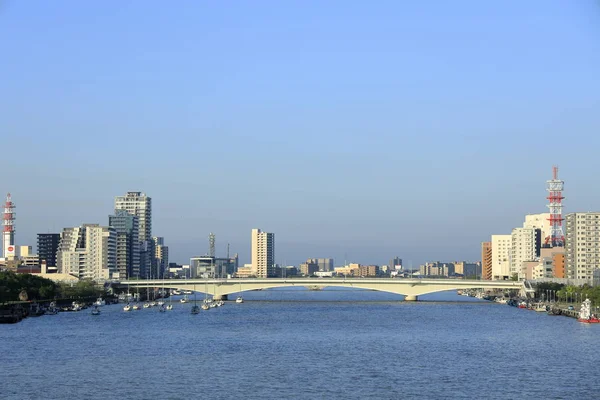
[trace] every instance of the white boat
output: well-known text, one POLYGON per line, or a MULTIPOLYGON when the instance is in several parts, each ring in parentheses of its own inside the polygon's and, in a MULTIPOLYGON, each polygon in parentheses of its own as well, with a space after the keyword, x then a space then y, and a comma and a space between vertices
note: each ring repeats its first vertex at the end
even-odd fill
POLYGON ((241 295, 241 281, 240 284, 240 291, 238 297, 236 299, 236 303, 243 303, 243 297, 241 295))
POLYGON ((95 306, 91 313, 93 315, 100 315, 100 310, 99 306, 95 306))
POLYGON ((171 289, 171 295, 181 295, 182 293, 181 291, 177 289, 173 289, 172 291, 171 289))
POLYGON ((220 307, 224 305, 224 301, 220 300, 219 299, 216 303, 217 307, 220 307))
POLYGON ((150 308, 151 306, 151 304, 146 302, 146 303, 143 304, 143 308, 150 308))
POLYGON ((104 301, 101 297, 97 299, 93 304, 95 306, 104 306, 106 304, 105 299, 104 301))
POLYGON ((204 303, 201 306, 202 309, 205 310, 209 310, 210 308, 208 304, 204 303))
POLYGON ((157 302, 155 301, 153 301, 150 303, 150 307, 153 307, 157 306, 157 302))
POLYGON ((545 304, 541 303, 537 303, 537 304, 534 309, 537 312, 546 312, 547 310, 545 304))
POLYGON ((189 301, 189 299, 187 295, 186 295, 180 299, 180 302, 183 303, 188 303, 189 301))
POLYGON ((132 307, 129 303, 127 304, 123 307, 123 311, 131 311, 132 309, 132 307))
POLYGON ((168 304, 166 307, 167 312, 168 311, 173 309, 173 305, 172 304, 168 304))
POLYGON ((161 306, 165 304, 166 303, 162 300, 159 300, 157 303, 158 306, 161 306))
POLYGON ((135 303, 132 308, 134 310, 139 310, 142 308, 138 305, 140 304, 135 303))

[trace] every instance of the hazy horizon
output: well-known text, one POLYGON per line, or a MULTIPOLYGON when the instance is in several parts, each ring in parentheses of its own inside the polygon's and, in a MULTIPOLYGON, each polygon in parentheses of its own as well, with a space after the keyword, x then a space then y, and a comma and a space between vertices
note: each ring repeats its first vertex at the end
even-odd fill
POLYGON ((207 253, 209 232, 216 233, 217 256, 225 256, 227 242, 242 264, 250 262, 250 232, 253 227, 275 233, 276 263, 297 264, 311 257, 334 257, 336 265, 349 262, 382 264, 397 255, 413 268, 426 261, 480 260, 480 242, 522 225, 525 214, 547 212, 545 184, 557 164, 565 184, 564 212, 599 211, 600 188, 595 184, 600 122, 600 5, 598 1, 413 2, 293 1, 259 1, 231 4, 182 1, 170 6, 154 0, 110 3, 0 1, 0 108, 0 142, 3 176, 0 197, 10 192, 16 205, 16 245, 36 245, 36 233, 55 232, 84 223, 108 224, 115 197, 134 190, 146 193, 153 201, 153 236, 164 236, 172 262, 187 264, 190 257, 207 253))

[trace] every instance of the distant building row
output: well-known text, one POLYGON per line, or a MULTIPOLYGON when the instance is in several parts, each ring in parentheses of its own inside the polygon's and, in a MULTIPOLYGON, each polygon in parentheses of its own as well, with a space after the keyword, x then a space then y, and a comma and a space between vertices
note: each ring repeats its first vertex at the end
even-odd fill
POLYGON ((482 262, 484 279, 497 280, 516 278, 520 279, 561 278, 593 282, 594 274, 598 275, 600 268, 600 212, 586 212, 584 213, 570 213, 565 216, 565 247, 550 247, 542 242, 542 238, 548 237, 550 233, 550 226, 548 221, 550 214, 527 215, 523 227, 513 229, 512 233, 508 235, 492 235, 491 241, 482 243, 482 262))

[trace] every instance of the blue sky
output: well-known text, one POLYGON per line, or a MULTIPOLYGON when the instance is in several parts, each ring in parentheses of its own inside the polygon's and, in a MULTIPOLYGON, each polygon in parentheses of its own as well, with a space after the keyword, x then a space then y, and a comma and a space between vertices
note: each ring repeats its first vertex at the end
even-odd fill
POLYGON ((600 124, 600 1, 429 1, 415 2, 303 1, 179 2, 139 1, 86 2, 74 1, 32 2, 0 0, 0 144, 2 164, 1 194, 10 191, 17 206, 17 244, 35 244, 35 234, 90 222, 107 224, 115 196, 130 190, 144 191, 154 199, 153 234, 166 237, 173 261, 186 263, 190 256, 207 252, 209 231, 217 234, 217 253, 224 255, 228 241, 244 263, 250 259, 250 231, 254 226, 276 234, 276 262, 298 263, 309 257, 326 257, 364 263, 383 263, 397 255, 414 266, 429 260, 480 259, 480 243, 494 233, 506 233, 521 224, 525 213, 546 212, 545 183, 556 163, 566 184, 565 212, 599 210, 597 177, 600 124))

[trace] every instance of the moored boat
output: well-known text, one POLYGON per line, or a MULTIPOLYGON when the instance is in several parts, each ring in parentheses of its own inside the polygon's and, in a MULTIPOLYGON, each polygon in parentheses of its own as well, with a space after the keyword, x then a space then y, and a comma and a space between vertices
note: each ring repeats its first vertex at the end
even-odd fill
POLYGON ((580 308, 578 319, 579 322, 588 323, 600 323, 600 319, 598 317, 591 313, 591 302, 588 297, 582 304, 580 308))

